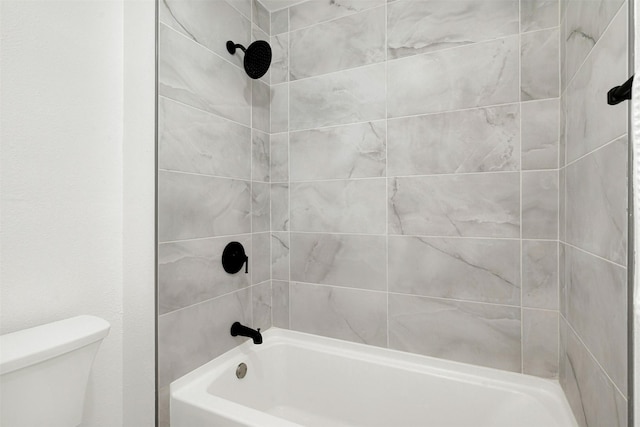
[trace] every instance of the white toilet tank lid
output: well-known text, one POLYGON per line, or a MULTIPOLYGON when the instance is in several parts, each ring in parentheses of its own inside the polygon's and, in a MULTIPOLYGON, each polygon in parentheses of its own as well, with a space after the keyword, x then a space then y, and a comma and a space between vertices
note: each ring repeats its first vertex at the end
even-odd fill
POLYGON ((50 323, 0 336, 0 374, 5 374, 43 361, 82 347, 102 339, 107 336, 110 326, 108 322, 98 316, 82 315, 75 317, 50 323))

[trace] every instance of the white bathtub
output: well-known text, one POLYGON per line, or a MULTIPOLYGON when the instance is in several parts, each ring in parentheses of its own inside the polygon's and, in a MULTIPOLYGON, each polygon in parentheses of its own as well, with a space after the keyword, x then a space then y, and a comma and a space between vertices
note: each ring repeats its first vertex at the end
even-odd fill
POLYGON ((171 384, 170 416, 172 427, 224 426, 285 427, 301 426, 326 427, 338 426, 397 427, 409 426, 450 427, 573 427, 577 426, 560 386, 555 382, 534 377, 464 364, 273 328, 263 334, 265 343, 257 346, 248 341, 171 384), (236 367, 243 362, 249 367, 243 380, 236 377, 236 367))

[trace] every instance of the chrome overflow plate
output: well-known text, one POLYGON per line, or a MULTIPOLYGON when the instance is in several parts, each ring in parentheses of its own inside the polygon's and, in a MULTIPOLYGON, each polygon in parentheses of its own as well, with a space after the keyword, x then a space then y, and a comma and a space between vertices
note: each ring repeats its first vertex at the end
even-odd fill
POLYGON ((247 370, 247 365, 244 363, 240 363, 237 368, 236 371, 236 375, 238 379, 242 379, 246 376, 247 370))

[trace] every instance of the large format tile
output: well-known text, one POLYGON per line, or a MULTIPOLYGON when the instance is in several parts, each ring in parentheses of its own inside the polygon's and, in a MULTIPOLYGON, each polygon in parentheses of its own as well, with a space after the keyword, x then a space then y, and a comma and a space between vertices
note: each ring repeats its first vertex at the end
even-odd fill
POLYGON ((158 103, 158 168, 164 169, 243 179, 251 179, 250 169, 251 133, 249 128, 221 118, 209 113, 189 107, 166 98, 160 97, 158 103))
MULTIPOLYGON (((585 154, 627 133, 627 102, 612 107, 605 102, 607 93, 612 87, 624 83, 628 77, 628 51, 627 14, 625 9, 618 14, 587 59, 584 65, 566 89, 567 108, 570 113, 566 115, 567 162, 573 161, 585 154)), ((600 2, 577 2, 592 5, 600 2)))
POLYGON ((614 427, 628 427, 628 420, 627 401, 615 388, 570 328, 565 326, 561 328, 562 356, 560 381, 571 407, 580 427, 597 427, 601 426, 614 427))
POLYGON ((270 37, 270 43, 273 55, 270 71, 271 84, 276 84, 290 81, 289 80, 289 34, 281 34, 281 35, 270 37))
POLYGON ((270 110, 271 104, 271 94, 269 85, 257 80, 252 82, 252 126, 254 129, 258 129, 264 132, 270 132, 271 118, 271 114, 270 110))
POLYGON ((299 331, 351 341, 380 346, 386 346, 387 336, 387 297, 384 293, 296 283, 290 283, 290 310, 291 328, 299 331))
POLYGON ((519 105, 512 105, 475 109, 449 113, 436 114, 388 120, 388 168, 390 176, 493 171, 502 171, 519 170, 520 158, 520 146, 519 105))
POLYGON ((160 242, 167 241, 247 233, 251 231, 251 218, 250 214, 251 200, 250 184, 244 181, 160 171, 158 175, 158 237, 160 242))
POLYGON ((272 283, 272 318, 273 326, 283 328, 289 328, 289 282, 285 281, 280 281, 274 280, 272 283))
POLYGON ((251 232, 263 232, 270 231, 270 226, 271 222, 270 215, 271 211, 270 184, 259 182, 252 182, 252 202, 251 209, 252 227, 251 232))
POLYGON ((251 259, 251 240, 249 235, 236 236, 159 244, 158 249, 158 310, 160 315, 231 292, 250 285, 250 276, 244 274, 230 275, 224 271, 220 259, 225 246, 231 241, 237 241, 242 243, 251 259))
POLYGON ((160 25, 159 34, 159 94, 184 103, 222 116, 246 125, 250 124, 251 116, 251 84, 243 69, 235 66, 164 25, 160 25))
POLYGON ((520 0, 520 7, 521 31, 524 32, 548 28, 557 27, 559 24, 559 0, 520 0))
POLYGON ((565 260, 567 272, 566 283, 567 319, 592 353, 623 393, 627 391, 627 275, 625 269, 571 247, 566 246, 565 260))
POLYGON ((374 9, 290 33, 290 74, 291 80, 295 80, 380 62, 385 61, 385 7, 379 7, 374 9))
POLYGON ((285 182, 289 181, 289 133, 271 134, 270 141, 271 150, 270 157, 270 176, 271 182, 285 182))
POLYGON ((520 237, 520 185, 519 172, 508 173, 474 174, 401 178, 389 180, 389 232, 393 234, 441 236, 485 237, 520 237))
POLYGON ((290 208, 289 197, 289 184, 271 184, 271 231, 288 231, 290 224, 289 212, 290 208))
POLYGON ((402 295, 389 294, 389 344, 391 348, 452 360, 518 372, 521 370, 521 331, 520 308, 486 304, 461 302, 402 295))
POLYGON ((386 236, 374 236, 297 233, 291 233, 291 280, 293 281, 386 291, 387 285, 387 263, 386 236))
POLYGON ((249 260, 250 265, 249 270, 253 284, 260 284, 270 279, 271 275, 271 233, 266 232, 264 233, 252 233, 252 256, 249 260))
POLYGON ((283 280, 288 281, 290 276, 289 272, 290 268, 290 236, 288 232, 271 232, 271 277, 275 280, 283 280))
POLYGON ((519 2, 515 0, 495 0, 491 1, 481 0, 452 1, 442 0, 428 1, 422 0, 403 0, 388 4, 388 58, 398 58, 502 37, 519 33, 519 2))
POLYGON ((360 122, 385 118, 385 64, 379 64, 303 80, 290 83, 290 124, 291 130, 300 130, 332 125, 360 122))
POLYGON ((558 239, 558 171, 553 171, 530 171, 522 173, 522 238, 550 239, 558 239))
POLYGON ((252 157, 251 161, 252 175, 252 181, 269 182, 270 180, 270 135, 254 129, 252 132, 252 157))
POLYGON ((291 181, 372 177, 385 177, 385 172, 387 147, 386 142, 386 124, 382 121, 365 123, 290 133, 291 181))
POLYGON ((382 234, 386 233, 386 179, 377 179, 328 181, 300 183, 291 183, 291 231, 328 232, 382 234))
POLYGON ((241 67, 243 55, 230 55, 226 48, 226 42, 230 40, 248 47, 251 35, 251 21, 240 13, 226 1, 178 0, 162 0, 158 2, 160 22, 169 26, 231 62, 241 67))
POLYGON ((248 339, 243 337, 232 337, 229 332, 230 326, 236 321, 250 325, 252 305, 248 288, 160 316, 158 321, 158 386, 164 387, 176 379, 242 343, 248 339))
POLYGON ((410 57, 388 63, 388 117, 397 117, 485 106, 519 101, 519 36, 465 46, 453 49, 410 57))
POLYGON ((525 309, 522 314, 523 350, 523 373, 531 375, 535 375, 548 378, 557 378, 559 368, 558 327, 559 316, 557 311, 535 310, 525 309))
POLYGON ((289 9, 285 8, 271 13, 271 35, 277 35, 289 32, 289 9))
POLYGON ((272 289, 270 280, 254 286, 251 288, 252 297, 252 317, 253 321, 252 325, 253 329, 258 328, 264 331, 272 326, 272 289))
POLYGON ((627 263, 627 138, 624 137, 566 167, 566 234, 567 242, 622 265, 627 263))
POLYGON ((525 101, 537 99, 556 98, 560 95, 559 56, 559 28, 554 29, 538 31, 531 33, 526 33, 521 36, 521 100, 525 101))
MULTIPOLYGON (((625 0, 600 0, 580 1, 572 0, 567 2, 565 14, 566 18, 566 32, 565 36, 566 50, 565 56, 567 80, 571 80, 586 58, 607 28, 625 0)), ((603 65, 610 66, 618 63, 614 62, 607 62, 603 65)), ((619 45, 619 49, 627 50, 626 45, 619 45)))
POLYGON ((554 241, 523 240, 522 245, 522 306, 527 307, 540 308, 552 310, 558 310, 558 243, 554 241))
POLYGON ((522 133, 522 170, 554 169, 558 169, 559 141, 559 109, 560 99, 550 99, 541 101, 522 103, 521 107, 522 119, 521 131, 522 133))
POLYGON ((519 258, 520 244, 517 240, 496 240, 391 236, 389 240, 389 291, 401 293, 516 305, 520 305, 520 262, 519 258))
POLYGON ((252 13, 252 22, 257 25, 260 29, 266 33, 267 35, 271 33, 270 23, 271 21, 270 17, 270 13, 258 0, 253 0, 252 13))
POLYGON ((322 22, 357 13, 373 7, 381 6, 385 4, 385 0, 311 0, 295 5, 290 8, 290 29, 292 31, 322 22))
POLYGON ((289 130, 289 84, 280 84, 271 86, 271 103, 270 107, 271 121, 271 132, 274 133, 285 132, 289 130))

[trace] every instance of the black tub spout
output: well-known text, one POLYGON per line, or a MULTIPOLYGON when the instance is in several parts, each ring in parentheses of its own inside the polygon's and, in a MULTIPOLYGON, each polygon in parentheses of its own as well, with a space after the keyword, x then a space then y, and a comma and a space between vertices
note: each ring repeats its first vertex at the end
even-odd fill
POLYGON ((244 336, 253 339, 254 344, 262 344, 263 340, 260 331, 260 327, 256 330, 243 325, 239 322, 235 322, 231 327, 230 331, 232 336, 244 336))

